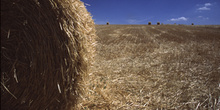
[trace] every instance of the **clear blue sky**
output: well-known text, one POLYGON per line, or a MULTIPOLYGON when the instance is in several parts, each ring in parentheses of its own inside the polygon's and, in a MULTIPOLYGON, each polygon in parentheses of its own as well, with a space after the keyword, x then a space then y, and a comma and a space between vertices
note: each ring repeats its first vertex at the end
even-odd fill
POLYGON ((216 25, 220 25, 220 0, 80 0, 85 3, 87 10, 91 13, 96 24, 106 24, 107 21, 111 24, 147 24, 150 20, 155 25, 157 21, 158 22, 166 24, 189 24, 193 23, 196 25, 209 25, 207 24, 216 25))

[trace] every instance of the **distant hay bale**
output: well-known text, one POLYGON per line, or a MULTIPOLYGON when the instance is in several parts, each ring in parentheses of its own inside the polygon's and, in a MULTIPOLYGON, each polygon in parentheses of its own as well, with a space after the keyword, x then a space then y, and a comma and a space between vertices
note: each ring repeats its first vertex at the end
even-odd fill
POLYGON ((109 25, 109 22, 107 22, 106 25, 109 25))
POLYGON ((194 25, 194 23, 193 23, 190 25, 194 25))
POLYGON ((157 25, 160 25, 160 22, 157 22, 157 25))
POLYGON ((151 25, 151 22, 148 22, 148 25, 151 25))
POLYGON ((76 105, 80 94, 82 94, 83 84, 83 80, 86 75, 90 62, 94 56, 95 32, 94 23, 90 15, 87 11, 83 3, 79 0, 1 0, 1 110, 28 110, 26 109, 35 110, 62 110, 73 109, 76 105))

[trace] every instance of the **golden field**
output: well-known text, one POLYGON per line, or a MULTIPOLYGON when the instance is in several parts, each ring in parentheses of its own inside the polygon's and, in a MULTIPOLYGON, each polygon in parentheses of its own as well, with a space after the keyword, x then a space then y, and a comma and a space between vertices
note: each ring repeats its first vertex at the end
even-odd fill
POLYGON ((90 73, 88 78, 86 81, 86 94, 82 98, 80 105, 81 109, 98 109, 103 110, 107 109, 118 110, 152 110, 150 109, 173 110, 189 109, 198 110, 215 110, 220 109, 220 26, 216 25, 208 26, 166 25, 96 25, 97 35, 98 35, 95 60, 92 67, 90 67, 90 73))

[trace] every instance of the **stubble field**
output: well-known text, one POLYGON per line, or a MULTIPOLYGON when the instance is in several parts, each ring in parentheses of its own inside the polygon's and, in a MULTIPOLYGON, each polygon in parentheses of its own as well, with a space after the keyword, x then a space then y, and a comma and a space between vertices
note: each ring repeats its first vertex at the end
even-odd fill
POLYGON ((220 108, 220 26, 196 26, 174 25, 123 25, 97 25, 96 27, 98 36, 96 48, 96 56, 93 65, 90 69, 90 73, 88 78, 86 81, 86 94, 82 98, 80 105, 81 109, 93 109, 134 110, 141 109, 145 110, 156 109, 182 109, 215 110, 220 108))

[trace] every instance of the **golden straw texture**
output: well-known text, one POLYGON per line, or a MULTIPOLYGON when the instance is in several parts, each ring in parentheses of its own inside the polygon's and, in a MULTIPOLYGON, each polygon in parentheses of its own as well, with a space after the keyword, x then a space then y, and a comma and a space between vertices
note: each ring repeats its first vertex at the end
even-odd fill
POLYGON ((96 37, 95 32, 94 23, 90 15, 87 11, 83 3, 79 0, 1 0, 1 76, 1 110, 10 109, 22 110, 27 109, 46 110, 44 109, 53 110, 57 109, 59 110, 74 109, 76 106, 78 98, 83 92, 83 81, 88 71, 88 66, 90 66, 93 59, 95 50, 94 46, 96 37))

